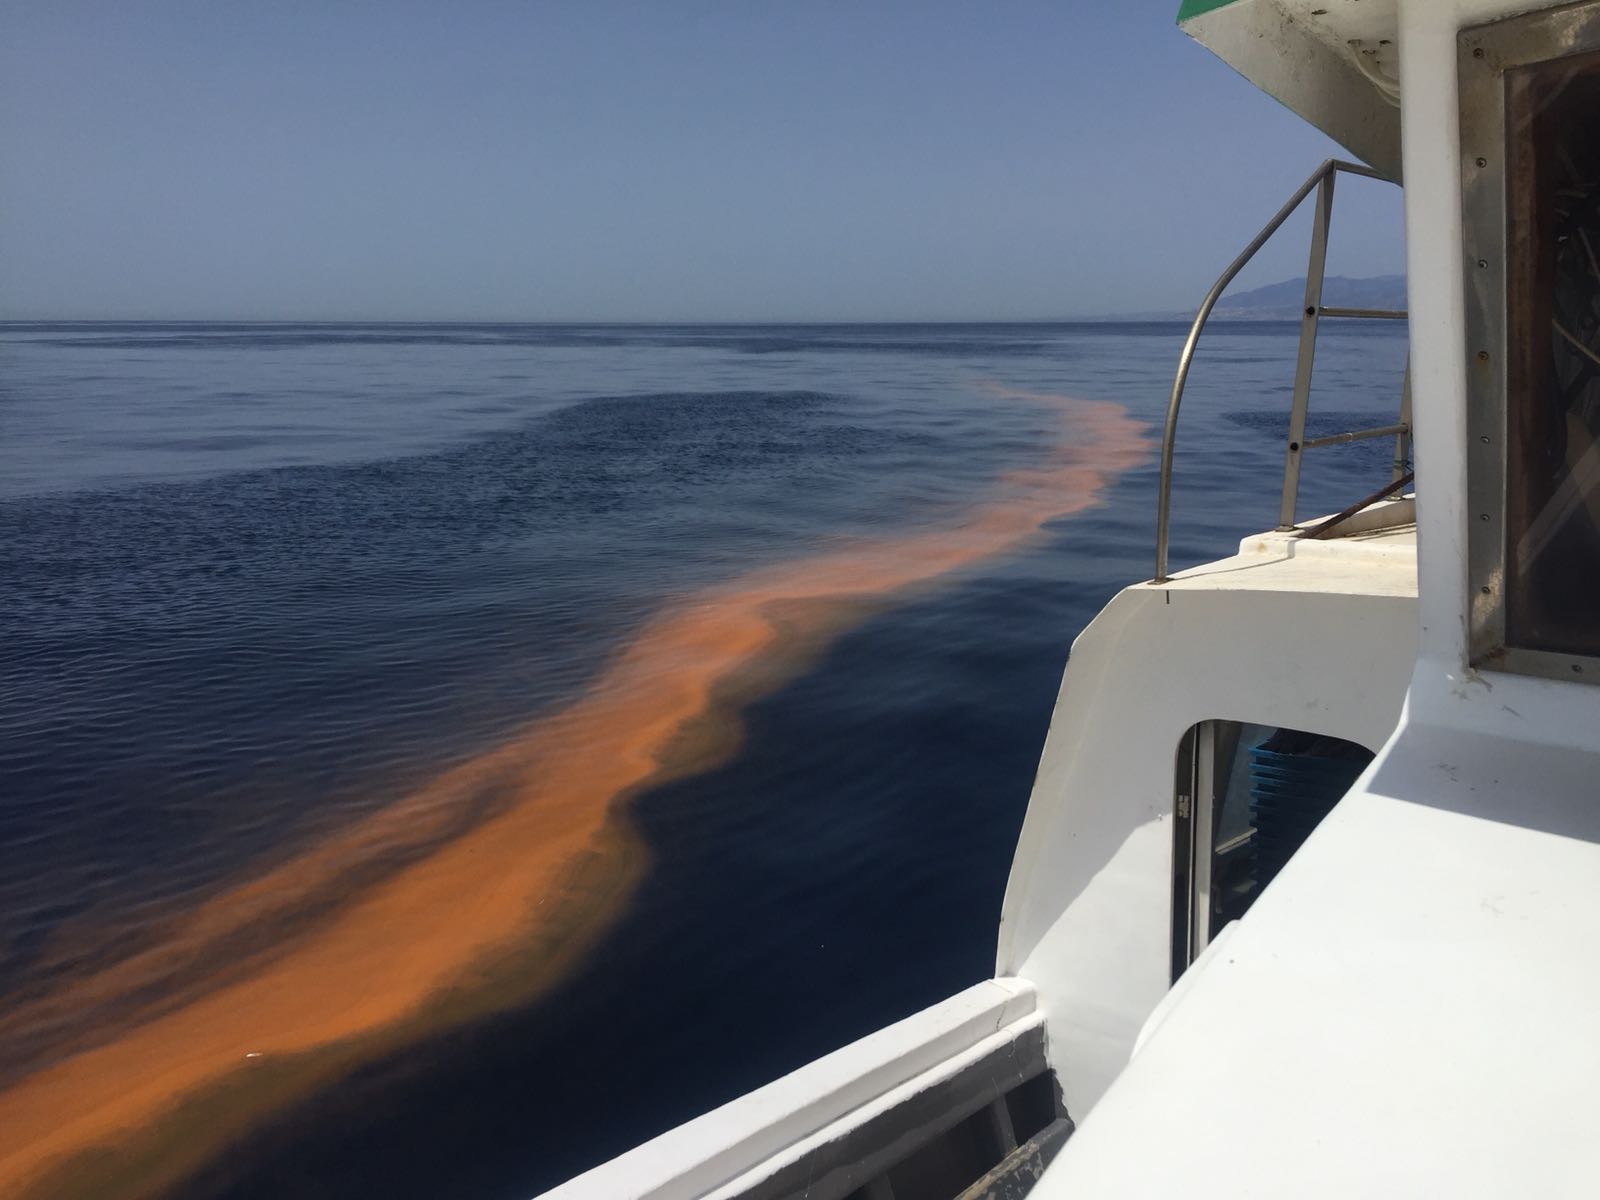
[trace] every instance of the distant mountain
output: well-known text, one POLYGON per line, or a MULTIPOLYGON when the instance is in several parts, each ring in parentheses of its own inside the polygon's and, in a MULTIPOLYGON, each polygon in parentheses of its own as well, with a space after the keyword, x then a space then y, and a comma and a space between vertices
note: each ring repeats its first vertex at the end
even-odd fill
MULTIPOLYGON (((1295 320, 1301 316, 1306 281, 1303 276, 1242 292, 1225 294, 1214 309, 1213 320, 1295 320)), ((1403 274, 1360 278, 1329 276, 1325 278, 1322 300, 1326 306, 1404 310, 1406 306, 1406 279, 1403 274)), ((1104 319, 1115 320, 1193 320, 1194 309, 1185 311, 1126 314, 1104 319)))
MULTIPOLYGON (((1215 318, 1268 320, 1297 318, 1301 315, 1306 282, 1305 277, 1298 277, 1236 294, 1223 296, 1216 307, 1215 318)), ((1406 306, 1406 279, 1403 274, 1360 278, 1329 276, 1324 279, 1322 301, 1325 306, 1403 310, 1406 306)))

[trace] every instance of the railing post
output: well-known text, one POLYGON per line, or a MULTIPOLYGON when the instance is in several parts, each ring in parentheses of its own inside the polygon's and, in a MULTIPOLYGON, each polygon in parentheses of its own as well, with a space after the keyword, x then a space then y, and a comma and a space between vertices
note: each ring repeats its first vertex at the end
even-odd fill
POLYGON ((1295 525, 1299 476, 1324 277, 1336 171, 1329 169, 1320 181, 1316 194, 1299 344, 1278 525, 1279 530, 1292 530, 1295 525))
POLYGON ((1411 469, 1409 463, 1413 438, 1410 358, 1408 353, 1402 387, 1399 421, 1405 428, 1403 432, 1397 434, 1396 438, 1392 474, 1392 481, 1398 481, 1411 469))

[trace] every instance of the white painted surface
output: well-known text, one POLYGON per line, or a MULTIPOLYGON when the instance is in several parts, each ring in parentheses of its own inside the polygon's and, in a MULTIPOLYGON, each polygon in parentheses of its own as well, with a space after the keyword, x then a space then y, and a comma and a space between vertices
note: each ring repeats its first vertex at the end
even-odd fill
POLYGON ((674 1129, 544 1194, 550 1200, 673 1200, 734 1195, 820 1144, 830 1141, 874 1115, 959 1072, 964 1067, 1040 1023, 1033 986, 1021 979, 996 979, 982 983, 809 1064, 775 1082, 674 1129))
POLYGON ((1412 719, 1467 731, 1515 731, 1515 735, 1588 746, 1600 724, 1600 687, 1547 681, 1500 672, 1479 673, 1468 668, 1467 525, 1474 511, 1467 494, 1466 362, 1477 348, 1466 345, 1460 191, 1460 151, 1456 67, 1457 29, 1547 5, 1501 0, 1409 0, 1401 6, 1401 45, 1407 84, 1403 99, 1406 126, 1412 133, 1406 140, 1409 297, 1418 473, 1421 604, 1420 656, 1410 698, 1412 719))
POLYGON ((1401 0, 1399 11, 1420 555, 1419 651, 1401 723, 1380 758, 1153 1023, 1140 1050, 1034 1193, 1038 1197, 1185 1195, 1244 1196, 1593 1196, 1600 1187, 1600 1148, 1589 1119, 1592 1082, 1600 1073, 1600 1040, 1593 1032, 1600 941, 1600 687, 1468 669, 1466 529, 1474 511, 1466 480, 1465 339, 1456 49, 1458 28, 1545 5, 1487 0, 1401 0))
POLYGON ((1074 644, 1020 839, 1003 911, 997 971, 1033 980, 1048 1022, 1051 1056, 1073 1117, 1086 1114, 1126 1062, 1142 1025, 1169 989, 1174 766, 1181 737, 1200 720, 1228 719, 1328 733, 1377 749, 1393 731, 1415 654, 1414 537, 1409 526, 1373 534, 1310 544, 1279 533, 1245 539, 1239 556, 1180 574, 1167 584, 1129 587, 1110 603, 1074 644))
POLYGON ((1037 1200, 1116 1196, 1593 1196, 1600 1178, 1600 1143, 1592 1129, 1592 1086, 1600 1067, 1600 1041, 1593 1032, 1600 938, 1600 804, 1570 805, 1558 793, 1594 800, 1594 761, 1586 751, 1556 755, 1503 739, 1438 737, 1414 731, 1406 750, 1391 752, 1365 794, 1346 797, 1207 962, 1033 1193, 1037 1200), (1519 781, 1532 769, 1549 779, 1550 791, 1529 791, 1519 781))
POLYGON ((1256 85, 1390 178, 1398 178, 1401 168, 1399 115, 1392 99, 1396 69, 1392 32, 1396 0, 1236 0, 1232 4, 1186 21, 1183 29, 1256 85))
POLYGON ((1406 216, 1409 330, 1413 367, 1414 453, 1419 483, 1419 528, 1420 658, 1433 669, 1460 670, 1466 658, 1466 395, 1458 113, 1457 109, 1455 23, 1436 19, 1449 3, 1435 9, 1407 5, 1402 11, 1402 64, 1410 82, 1403 95, 1405 119, 1415 132, 1403 143, 1407 163, 1406 216))

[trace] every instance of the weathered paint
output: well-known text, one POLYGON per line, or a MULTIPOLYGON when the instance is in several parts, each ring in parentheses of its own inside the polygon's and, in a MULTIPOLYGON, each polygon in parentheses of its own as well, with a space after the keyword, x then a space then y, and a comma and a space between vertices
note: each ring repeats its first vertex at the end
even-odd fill
POLYGON ((830 1144, 954 1078, 1017 1041, 1036 1035, 1041 1025, 1034 988, 1021 980, 989 980, 811 1063, 766 1086, 668 1132, 546 1193, 547 1200, 683 1200, 742 1195, 830 1144))
POLYGON ((1396 70, 1394 0, 1243 0, 1220 5, 1200 0, 1179 14, 1182 29, 1250 81, 1390 179, 1399 180, 1401 171, 1399 112, 1392 95, 1396 70))

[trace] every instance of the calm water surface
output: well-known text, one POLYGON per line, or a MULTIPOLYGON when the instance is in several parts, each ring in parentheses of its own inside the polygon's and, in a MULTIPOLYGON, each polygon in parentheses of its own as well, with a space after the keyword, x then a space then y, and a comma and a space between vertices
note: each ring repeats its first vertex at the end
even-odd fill
MULTIPOLYGON (((674 608, 768 571, 794 579, 841 548, 921 546, 1003 498, 1017 473, 1045 468, 1059 449, 1061 400, 1110 401, 1155 427, 1184 329, 1163 324, 727 327, 111 324, 0 324, 0 641, 0 822, 0 1105, 48 1079, 289 955, 356 895, 426 863, 502 803, 486 790, 434 803, 425 835, 391 837, 290 912, 262 911, 185 957, 169 948, 218 898, 285 871, 585 698, 674 608)), ((625 799, 647 864, 595 941, 544 986, 371 1044, 279 1093, 162 1112, 146 1138, 69 1147, 33 1185, 40 1194, 525 1196, 990 973, 1003 882, 1069 642, 1118 586, 1151 572, 1154 456, 1108 479, 1098 506, 832 616, 777 678, 724 712, 725 751, 625 799)), ((1296 325, 1236 324, 1208 332, 1184 412, 1172 558, 1199 562, 1274 521, 1296 325)), ((1399 331, 1361 327, 1322 335, 1312 433, 1392 420, 1406 347, 1399 331)), ((1387 480, 1389 446, 1371 443, 1310 456, 1301 515, 1334 510, 1387 480)), ((374 953, 408 953, 404 923, 385 927, 374 953)), ((167 1065, 126 1058, 129 1089, 167 1065)))

